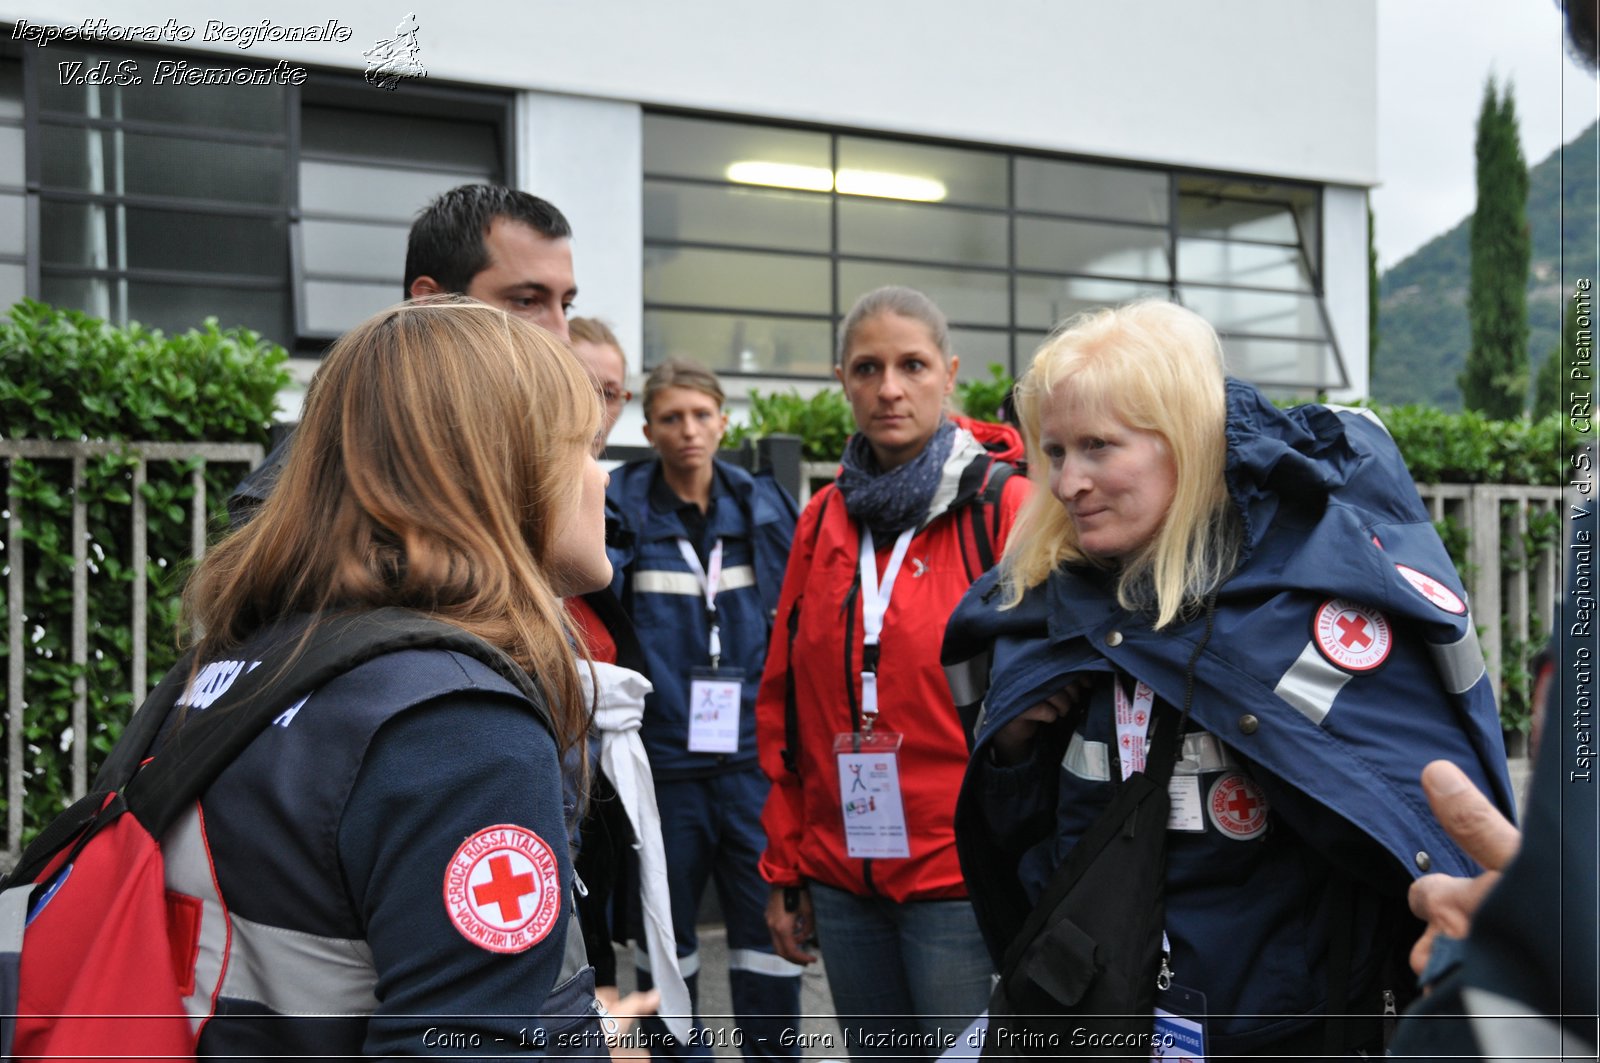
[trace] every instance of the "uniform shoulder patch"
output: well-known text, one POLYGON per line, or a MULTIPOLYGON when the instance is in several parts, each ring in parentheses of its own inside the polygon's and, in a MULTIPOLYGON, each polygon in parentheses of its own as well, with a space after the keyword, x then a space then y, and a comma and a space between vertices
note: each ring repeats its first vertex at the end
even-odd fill
POLYGON ((561 905, 559 866, 554 849, 534 832, 516 825, 501 824, 479 830, 464 841, 446 866, 443 890, 445 906, 451 922, 466 939, 486 950, 502 953, 523 952, 543 940, 557 924, 561 905))
POLYGON ((1387 659, 1392 645, 1392 632, 1387 618, 1380 612, 1367 606, 1340 599, 1326 600, 1317 610, 1313 622, 1313 639, 1321 652, 1332 663, 1349 672, 1366 672, 1376 669, 1387 659))
POLYGON ((1398 562, 1395 567, 1402 577, 1421 595, 1437 607, 1453 614, 1460 615, 1466 612, 1466 605, 1449 587, 1419 571, 1398 562))

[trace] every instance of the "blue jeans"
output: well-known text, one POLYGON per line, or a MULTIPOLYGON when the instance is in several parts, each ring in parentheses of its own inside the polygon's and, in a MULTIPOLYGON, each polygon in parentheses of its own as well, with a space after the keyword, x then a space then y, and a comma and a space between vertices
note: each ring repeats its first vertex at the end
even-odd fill
POLYGON ((882 898, 862 897, 811 881, 809 888, 823 957, 837 1015, 852 1058, 886 1055, 930 1059, 939 1055, 989 1003, 992 965, 969 901, 963 900, 896 903, 882 898))
MULTIPOLYGON (((760 876, 758 862, 767 842, 759 819, 770 783, 757 767, 701 779, 655 781, 660 816, 678 957, 699 1020, 697 915, 707 882, 714 882, 727 929, 730 997, 742 1038, 741 1050, 746 1059, 795 1059, 800 1055, 791 1035, 798 1031, 802 968, 776 956, 764 916, 770 888, 760 876)), ((714 1036, 687 1047, 652 1039, 652 1058, 687 1058, 711 1056, 711 1045, 730 1043, 714 1036)), ((648 971, 640 969, 638 976, 641 989, 653 985, 648 971)), ((658 1033, 659 1019, 642 1023, 647 1033, 658 1033)))

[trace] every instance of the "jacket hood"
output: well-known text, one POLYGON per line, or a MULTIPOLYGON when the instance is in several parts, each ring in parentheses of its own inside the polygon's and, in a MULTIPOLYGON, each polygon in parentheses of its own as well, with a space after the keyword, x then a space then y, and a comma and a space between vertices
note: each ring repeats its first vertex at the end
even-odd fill
POLYGON ((1017 465, 1022 464, 1025 454, 1025 446, 1023 438, 1015 427, 1009 424, 976 420, 963 415, 951 415, 951 419, 961 428, 965 428, 992 457, 1017 465))
POLYGON ((924 527, 946 513, 966 506, 980 493, 985 481, 984 471, 992 460, 1016 461, 1021 457, 1022 443, 1020 435, 1008 425, 977 421, 958 415, 949 418, 957 427, 951 451, 942 468, 939 484, 932 497, 927 512, 918 527, 924 527), (1014 453, 1017 458, 1006 456, 1014 453))

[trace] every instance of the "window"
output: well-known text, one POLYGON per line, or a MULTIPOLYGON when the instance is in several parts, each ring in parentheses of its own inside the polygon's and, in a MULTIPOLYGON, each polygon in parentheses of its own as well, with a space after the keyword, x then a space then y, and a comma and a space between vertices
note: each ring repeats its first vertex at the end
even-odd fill
POLYGON ((300 353, 314 353, 369 313, 401 300, 406 235, 415 213, 439 192, 469 181, 500 181, 506 171, 509 99, 503 95, 408 84, 405 94, 383 92, 348 74, 316 73, 302 85, 210 85, 177 90, 152 84, 77 84, 60 76, 60 63, 117 64, 131 57, 153 68, 155 59, 116 49, 54 47, 14 61, 0 55, 0 301, 21 296, 29 249, 22 246, 25 216, 24 139, 38 202, 38 292, 45 301, 80 308, 109 320, 183 331, 214 315, 223 327, 244 325, 300 353), (38 108, 23 121, 21 87, 29 82, 38 108))
POLYGON ((1236 371, 1264 383, 1316 388, 1345 382, 1322 307, 1318 256, 1320 193, 1314 187, 1219 178, 965 147, 666 114, 647 114, 644 121, 645 365, 690 356, 720 372, 809 377, 829 375, 837 325, 856 297, 881 284, 910 284, 933 297, 950 319, 956 348, 975 370, 996 361, 1016 372, 1057 322, 1083 310, 1148 296, 1177 298, 1216 323, 1236 371))
POLYGON ((20 59, 0 50, 0 308, 8 307, 26 294, 27 245, 22 65, 20 59))

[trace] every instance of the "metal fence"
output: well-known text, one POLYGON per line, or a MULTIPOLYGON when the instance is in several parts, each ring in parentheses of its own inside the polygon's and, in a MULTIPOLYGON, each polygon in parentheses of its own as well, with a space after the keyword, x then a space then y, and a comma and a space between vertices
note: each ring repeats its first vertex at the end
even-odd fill
MULTIPOLYGON (((27 662, 26 615, 27 560, 11 462, 16 458, 70 462, 74 488, 83 482, 86 461, 115 452, 134 457, 129 557, 134 573, 131 607, 132 652, 130 692, 136 706, 147 693, 147 521, 142 487, 151 461, 199 461, 191 474, 190 555, 197 559, 205 554, 208 529, 205 464, 219 462, 255 467, 264 455, 255 444, 187 443, 79 443, 0 440, 0 460, 6 465, 7 518, 4 543, 8 657, 5 726, 7 818, 1 860, 7 867, 18 855, 23 827, 24 670, 27 662)), ((1562 506, 1560 488, 1507 485, 1444 485, 1418 485, 1434 520, 1455 523, 1467 537, 1467 562, 1463 571, 1491 677, 1500 690, 1508 654, 1515 653, 1519 664, 1551 626, 1559 583, 1560 535, 1530 536, 1530 529, 1554 519, 1558 530, 1562 506)), ((90 626, 98 621, 89 612, 86 503, 74 491, 72 514, 74 556, 71 655, 80 671, 87 662, 90 626)), ((81 674, 73 690, 70 794, 77 797, 87 790, 90 723, 87 690, 81 674)), ((781 479, 796 484, 802 505, 816 486, 833 479, 837 463, 797 462, 797 455, 784 454, 776 461, 765 451, 750 464, 776 466, 781 479)))
POLYGON ((6 522, 4 543, 7 627, 6 783, 7 813, 2 859, 7 867, 18 857, 23 828, 24 738, 24 672, 28 658, 26 632, 28 569, 21 510, 13 464, 16 459, 71 463, 71 536, 73 559, 70 660, 80 674, 74 683, 70 722, 72 736, 70 794, 74 799, 85 793, 90 780, 87 761, 89 726, 88 696, 83 671, 87 664, 90 625, 101 619, 89 615, 88 504, 82 494, 87 460, 120 453, 133 458, 128 559, 133 572, 129 621, 131 632, 130 693, 136 707, 147 693, 148 526, 144 489, 150 461, 198 462, 189 475, 191 484, 189 557, 197 559, 205 554, 208 528, 206 464, 218 462, 254 467, 264 458, 261 445, 240 443, 76 442, 0 440, 0 460, 6 469, 6 522))

